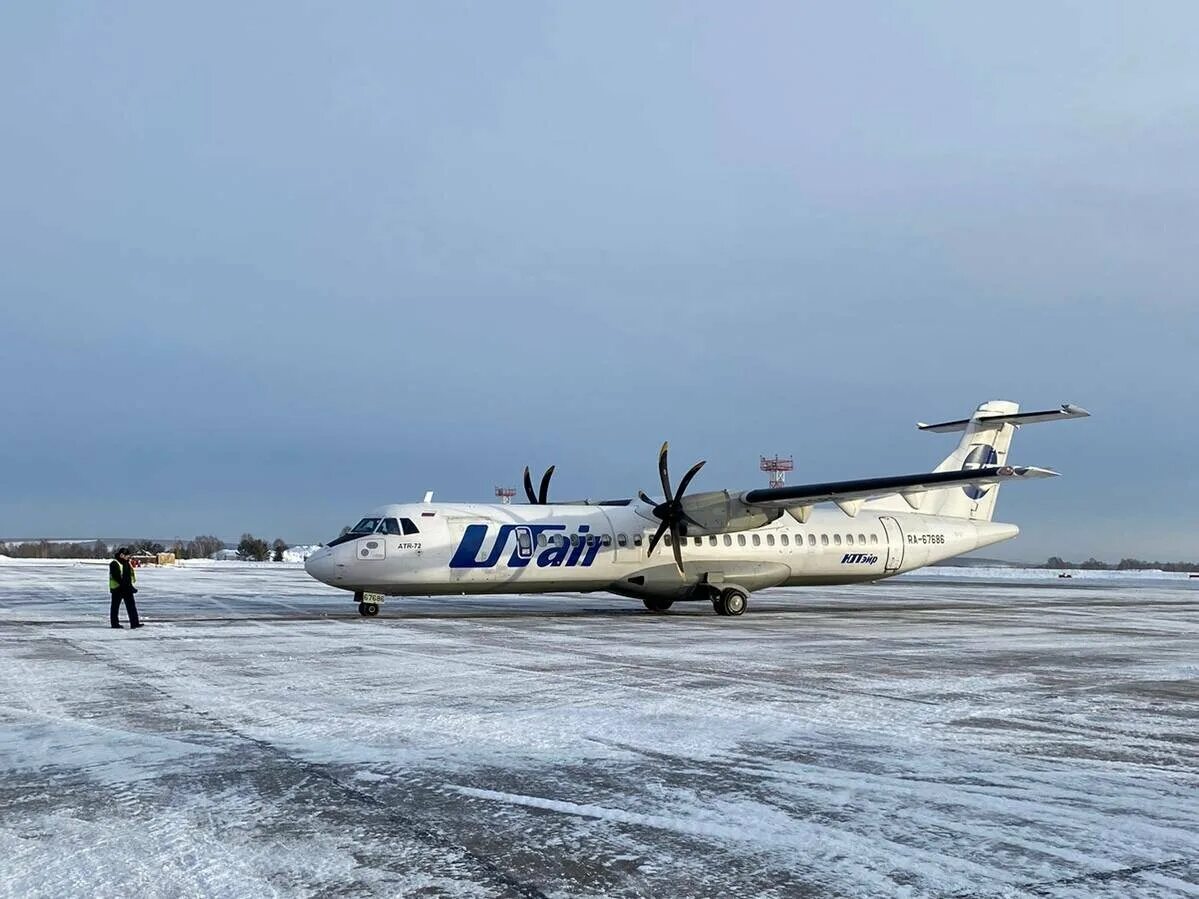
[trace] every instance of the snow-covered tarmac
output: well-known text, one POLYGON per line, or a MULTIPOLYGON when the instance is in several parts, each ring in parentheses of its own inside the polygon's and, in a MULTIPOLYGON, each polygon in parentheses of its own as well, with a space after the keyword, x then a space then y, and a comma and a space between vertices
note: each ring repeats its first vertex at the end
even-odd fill
POLYGON ((378 620, 361 619, 345 596, 311 581, 298 566, 215 564, 140 572, 138 602, 149 626, 139 631, 108 629, 104 568, 95 564, 0 561, 0 896, 476 895, 481 896, 1131 896, 1199 895, 1199 580, 1162 576, 1074 578, 942 569, 873 586, 756 593, 744 618, 721 618, 699 603, 654 616, 629 601, 600 596, 389 600, 378 620))

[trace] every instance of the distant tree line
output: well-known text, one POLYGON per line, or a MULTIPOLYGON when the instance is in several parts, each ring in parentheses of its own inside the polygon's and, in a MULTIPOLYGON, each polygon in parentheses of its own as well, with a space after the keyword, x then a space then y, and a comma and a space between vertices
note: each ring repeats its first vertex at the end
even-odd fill
POLYGON ((283 562, 283 554, 290 548, 282 539, 278 538, 270 545, 265 540, 248 533, 242 535, 237 548, 238 559, 253 561, 266 561, 270 559, 276 562, 283 562))
POLYGON ((59 542, 43 540, 7 544, 0 541, 0 555, 12 558, 37 559, 59 558, 66 559, 104 559, 110 557, 110 550, 107 544, 102 541, 86 542, 59 542))
MULTIPOLYGON (((117 546, 101 540, 87 542, 43 540, 0 543, 0 556, 28 559, 109 559, 117 546)), ((178 541, 168 544, 144 538, 122 542, 134 552, 146 552, 154 554, 165 552, 173 553, 177 559, 207 559, 226 548, 226 542, 212 535, 200 535, 187 542, 178 541)), ((245 560, 264 561, 271 559, 277 562, 283 561, 283 555, 290 547, 281 539, 277 539, 271 544, 248 533, 243 535, 237 548, 238 557, 245 560)))
POLYGON ((1083 562, 1077 563, 1068 561, 1056 556, 1051 556, 1044 567, 1051 569, 1099 570, 1114 571, 1137 570, 1158 570, 1174 572, 1190 572, 1199 571, 1199 562, 1170 562, 1148 561, 1131 558, 1125 558, 1116 563, 1108 563, 1100 561, 1092 557, 1083 562))

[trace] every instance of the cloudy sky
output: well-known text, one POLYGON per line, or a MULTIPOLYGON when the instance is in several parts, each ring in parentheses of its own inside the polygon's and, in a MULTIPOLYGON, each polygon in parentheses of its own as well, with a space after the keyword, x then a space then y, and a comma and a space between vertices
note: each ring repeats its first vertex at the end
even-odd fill
POLYGON ((795 482, 925 470, 950 451, 953 438, 917 434, 913 422, 963 416, 987 398, 1013 399, 1028 408, 1081 403, 1093 419, 1022 430, 1011 459, 1060 469, 1061 479, 1005 489, 997 515, 1024 528, 1006 556, 1196 558, 1199 318, 1199 10, 1192 4, 532 4, 68 4, 25 2, 0 9, 0 410, 0 535, 259 533, 298 542, 328 537, 375 503, 412 498, 489 499, 496 484, 517 484, 522 466, 559 465, 556 496, 618 496, 654 486, 656 446, 669 437, 678 473, 698 457, 710 460, 696 489, 759 486, 758 454, 795 454, 795 482))

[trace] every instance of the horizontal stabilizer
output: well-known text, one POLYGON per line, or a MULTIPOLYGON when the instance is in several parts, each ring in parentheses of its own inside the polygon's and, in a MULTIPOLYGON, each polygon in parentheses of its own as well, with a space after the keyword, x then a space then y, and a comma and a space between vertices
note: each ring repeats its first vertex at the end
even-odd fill
POLYGON ((899 493, 910 494, 934 488, 958 485, 981 485, 1053 477, 1057 476, 1057 472, 1043 468, 1002 465, 966 470, 931 472, 896 476, 758 489, 746 492, 739 498, 747 505, 762 508, 781 508, 831 501, 839 504, 899 493))
POLYGON ((1027 424, 1052 421, 1059 421, 1087 417, 1091 414, 1083 408, 1067 403, 1058 409, 1042 411, 992 415, 980 414, 970 418, 933 424, 917 423, 918 430, 940 433, 963 431, 973 422, 989 425, 997 425, 1009 423, 1017 426, 1027 424))

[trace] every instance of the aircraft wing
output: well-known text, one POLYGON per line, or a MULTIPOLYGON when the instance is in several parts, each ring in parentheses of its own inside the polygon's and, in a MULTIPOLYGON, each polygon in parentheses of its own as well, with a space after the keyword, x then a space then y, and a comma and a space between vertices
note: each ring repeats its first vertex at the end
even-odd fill
POLYGON ((900 493, 911 501, 927 490, 946 486, 996 484, 1015 481, 1054 477, 1058 473, 1048 469, 1025 466, 1005 466, 986 466, 975 469, 924 473, 757 489, 748 491, 739 497, 745 505, 761 508, 786 508, 801 507, 829 501, 846 505, 859 503, 867 499, 900 493))

